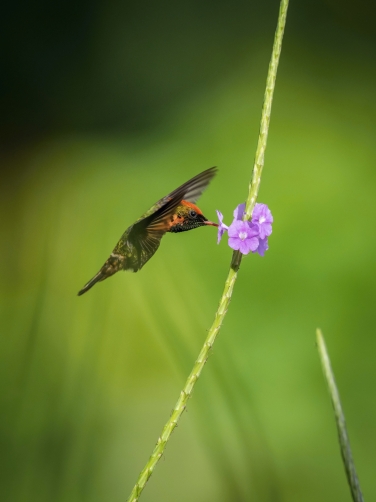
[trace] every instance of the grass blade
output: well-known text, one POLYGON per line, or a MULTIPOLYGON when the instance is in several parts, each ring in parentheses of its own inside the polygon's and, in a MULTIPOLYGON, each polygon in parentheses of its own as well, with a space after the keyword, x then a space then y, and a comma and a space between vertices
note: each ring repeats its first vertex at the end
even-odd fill
POLYGON ((352 455, 349 439, 347 432, 344 414, 342 408, 339 395, 326 346, 321 330, 317 328, 316 335, 316 340, 323 371, 328 387, 334 411, 340 447, 342 458, 344 465, 348 482, 351 490, 352 498, 354 502, 363 502, 364 500, 361 491, 352 455))

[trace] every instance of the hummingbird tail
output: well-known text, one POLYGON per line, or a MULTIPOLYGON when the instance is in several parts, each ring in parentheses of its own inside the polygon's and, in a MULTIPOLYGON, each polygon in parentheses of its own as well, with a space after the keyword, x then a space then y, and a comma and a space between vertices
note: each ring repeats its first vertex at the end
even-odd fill
POLYGON ((98 282, 104 280, 107 276, 101 269, 78 293, 78 296, 80 296, 85 293, 89 290, 98 282))
POLYGON ((78 292, 78 297, 85 293, 93 287, 96 283, 104 280, 123 268, 125 263, 124 256, 112 253, 108 259, 97 274, 78 292))

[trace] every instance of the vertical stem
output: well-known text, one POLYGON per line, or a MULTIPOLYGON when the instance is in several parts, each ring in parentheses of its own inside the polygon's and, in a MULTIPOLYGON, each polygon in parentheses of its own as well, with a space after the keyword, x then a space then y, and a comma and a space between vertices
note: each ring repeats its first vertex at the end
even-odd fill
POLYGON ((270 118, 275 84, 279 60, 282 47, 282 43, 285 26, 289 0, 281 0, 277 27, 275 35, 273 49, 268 71, 261 119, 260 128, 253 169, 252 178, 249 187, 249 192, 246 204, 245 219, 250 219, 257 199, 260 185, 262 171, 264 164, 264 158, 267 142, 270 118))
MULTIPOLYGON (((214 343, 228 309, 241 261, 242 254, 236 250, 233 254, 230 269, 214 320, 203 346, 168 421, 166 423, 151 455, 140 475, 129 497, 127 502, 137 502, 157 463, 163 454, 167 443, 181 416, 184 411, 195 385, 210 354, 211 349, 214 343)), ((249 194, 247 202, 247 213, 251 214, 258 194, 264 160, 273 95, 285 24, 288 4, 288 0, 281 0, 278 22, 268 74, 261 120, 260 132, 257 147, 252 179, 249 188, 249 194)))
POLYGON ((325 379, 326 379, 330 395, 334 411, 341 453, 346 473, 352 496, 353 502, 363 502, 363 498, 360 487, 353 459, 349 440, 346 427, 345 417, 342 408, 339 395, 329 357, 325 343, 324 338, 320 329, 317 329, 316 334, 317 345, 325 379))

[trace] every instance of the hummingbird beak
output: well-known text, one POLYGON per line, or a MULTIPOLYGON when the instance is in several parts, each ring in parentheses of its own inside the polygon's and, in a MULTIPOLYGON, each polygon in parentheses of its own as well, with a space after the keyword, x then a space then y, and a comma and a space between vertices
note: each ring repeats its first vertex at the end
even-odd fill
POLYGON ((218 224, 207 220, 207 221, 204 222, 205 225, 218 227, 218 224))
POLYGON ((208 220, 207 219, 202 213, 200 216, 199 214, 200 221, 201 219, 201 224, 207 225, 210 226, 218 227, 218 224, 208 220))

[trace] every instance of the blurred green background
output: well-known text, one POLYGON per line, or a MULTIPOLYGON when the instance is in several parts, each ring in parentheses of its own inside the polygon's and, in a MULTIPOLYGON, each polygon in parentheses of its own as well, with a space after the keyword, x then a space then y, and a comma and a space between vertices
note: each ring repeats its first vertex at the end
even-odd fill
MULTIPOLYGON (((124 230, 159 198, 202 170, 217 164, 219 173, 199 203, 208 219, 220 208, 229 224, 234 207, 246 198, 258 131, 264 87, 278 11, 278 1, 129 2, 20 0, 4 6, 1 22, 3 69, 1 83, 1 260, 0 409, 1 501, 116 502, 125 500, 159 435, 210 326, 227 275, 231 252, 224 241, 217 247, 215 228, 205 228, 164 238, 158 252, 139 274, 118 273, 79 299, 75 294, 98 270, 124 230)), ((359 476, 366 500, 375 500, 376 425, 376 307, 376 138, 375 4, 367 1, 308 0, 290 4, 259 201, 269 204, 276 221, 265 258, 254 255, 244 258, 226 322, 188 407, 142 497, 142 501, 321 501, 351 501, 340 457, 332 411, 315 346, 315 327, 323 328, 340 390, 359 476)))

